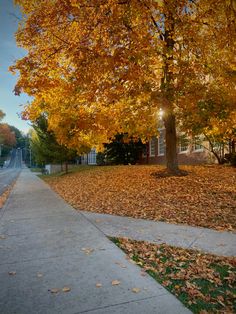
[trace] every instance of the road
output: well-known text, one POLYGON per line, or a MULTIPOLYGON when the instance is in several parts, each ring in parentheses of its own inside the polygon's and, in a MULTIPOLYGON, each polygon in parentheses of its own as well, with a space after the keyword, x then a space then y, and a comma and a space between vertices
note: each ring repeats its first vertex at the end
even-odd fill
POLYGON ((7 188, 18 176, 21 170, 22 166, 22 153, 21 149, 14 149, 11 154, 11 157, 9 161, 6 166, 7 167, 1 168, 0 169, 0 196, 7 188))

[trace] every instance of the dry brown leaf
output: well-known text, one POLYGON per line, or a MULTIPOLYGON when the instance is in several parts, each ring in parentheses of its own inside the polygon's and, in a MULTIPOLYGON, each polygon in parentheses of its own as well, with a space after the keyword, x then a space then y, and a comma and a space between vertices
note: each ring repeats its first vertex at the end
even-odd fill
POLYGON ((100 283, 96 283, 96 287, 98 288, 102 287, 102 284, 100 283))
POLYGON ((112 283, 113 286, 118 285, 121 283, 119 280, 113 280, 112 283))
POLYGON ((137 293, 138 293, 142 290, 140 288, 134 287, 136 288, 132 288, 132 292, 137 293))
POLYGON ((80 249, 87 255, 90 255, 94 250, 95 249, 89 248, 84 248, 80 249))
POLYGON ((56 294, 56 293, 60 292, 60 289, 56 288, 53 288, 49 290, 52 294, 56 294))

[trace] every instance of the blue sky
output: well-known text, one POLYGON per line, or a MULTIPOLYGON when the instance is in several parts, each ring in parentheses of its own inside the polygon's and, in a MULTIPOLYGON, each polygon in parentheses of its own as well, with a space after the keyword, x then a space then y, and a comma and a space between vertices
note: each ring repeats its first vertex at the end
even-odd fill
POLYGON ((22 105, 26 104, 30 100, 27 95, 15 96, 13 90, 17 80, 17 76, 13 76, 8 70, 8 67, 17 59, 23 57, 26 53, 24 50, 17 47, 15 41, 14 34, 17 29, 18 22, 17 17, 20 18, 20 13, 18 8, 13 5, 13 0, 0 0, 0 31, 1 35, 0 44, 0 108, 6 115, 3 121, 16 127, 20 130, 26 133, 30 127, 28 122, 22 120, 18 117, 18 113, 22 112, 22 105))

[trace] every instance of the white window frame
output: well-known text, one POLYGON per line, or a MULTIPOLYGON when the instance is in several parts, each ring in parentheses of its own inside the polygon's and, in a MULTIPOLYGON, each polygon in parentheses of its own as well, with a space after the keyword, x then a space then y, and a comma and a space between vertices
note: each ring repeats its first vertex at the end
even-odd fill
POLYGON ((200 136, 195 136, 193 140, 193 152, 203 152, 204 150, 203 146, 202 145, 202 144, 196 144, 196 139, 200 141, 202 143, 203 141, 202 137, 200 136), (196 146, 201 146, 201 148, 196 148, 196 146))
POLYGON ((155 138, 153 137, 149 142, 149 156, 151 157, 155 157, 156 155, 156 151, 155 138))
POLYGON ((186 154, 189 150, 190 141, 188 137, 183 133, 179 135, 179 138, 178 151, 179 154, 186 154), (187 140, 187 144, 188 142, 187 146, 182 146, 181 143, 182 145, 181 141, 181 137, 187 140), (186 149, 182 150, 182 147, 186 147, 186 149))
POLYGON ((162 128, 157 131, 159 131, 158 144, 158 156, 164 156, 165 154, 166 147, 165 146, 165 128, 162 128), (161 144, 162 146, 164 152, 161 152, 161 144), (161 143, 160 138, 162 138, 163 143, 161 143))
POLYGON ((87 155, 87 161, 88 165, 95 165, 97 164, 96 160, 97 152, 96 154, 96 150, 97 149, 93 148, 91 150, 87 155))

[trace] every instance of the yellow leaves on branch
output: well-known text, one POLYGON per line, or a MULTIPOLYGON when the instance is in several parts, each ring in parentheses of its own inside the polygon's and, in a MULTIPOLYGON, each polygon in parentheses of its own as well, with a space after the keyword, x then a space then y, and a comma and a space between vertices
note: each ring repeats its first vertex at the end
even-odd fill
MULTIPOLYGON (((203 0, 194 2, 184 0, 178 1, 121 1, 114 0, 102 1, 92 0, 72 1, 49 0, 34 2, 30 0, 16 0, 25 16, 16 35, 17 43, 28 51, 28 55, 18 61, 11 67, 11 71, 19 71, 20 76, 16 88, 17 93, 24 91, 35 98, 23 115, 26 119, 35 120, 40 113, 47 112, 50 128, 54 131, 60 142, 70 147, 78 148, 88 145, 93 146, 100 145, 119 132, 125 132, 145 138, 154 135, 156 126, 155 113, 161 107, 170 111, 181 108, 181 96, 192 97, 191 101, 196 101, 195 91, 192 87, 196 81, 205 84, 206 77, 225 77, 220 81, 226 83, 232 80, 224 73, 232 71, 235 48, 234 7, 224 1, 203 0), (173 95, 171 104, 166 98, 170 89, 173 95)), ((226 91, 228 85, 224 84, 226 91)))

